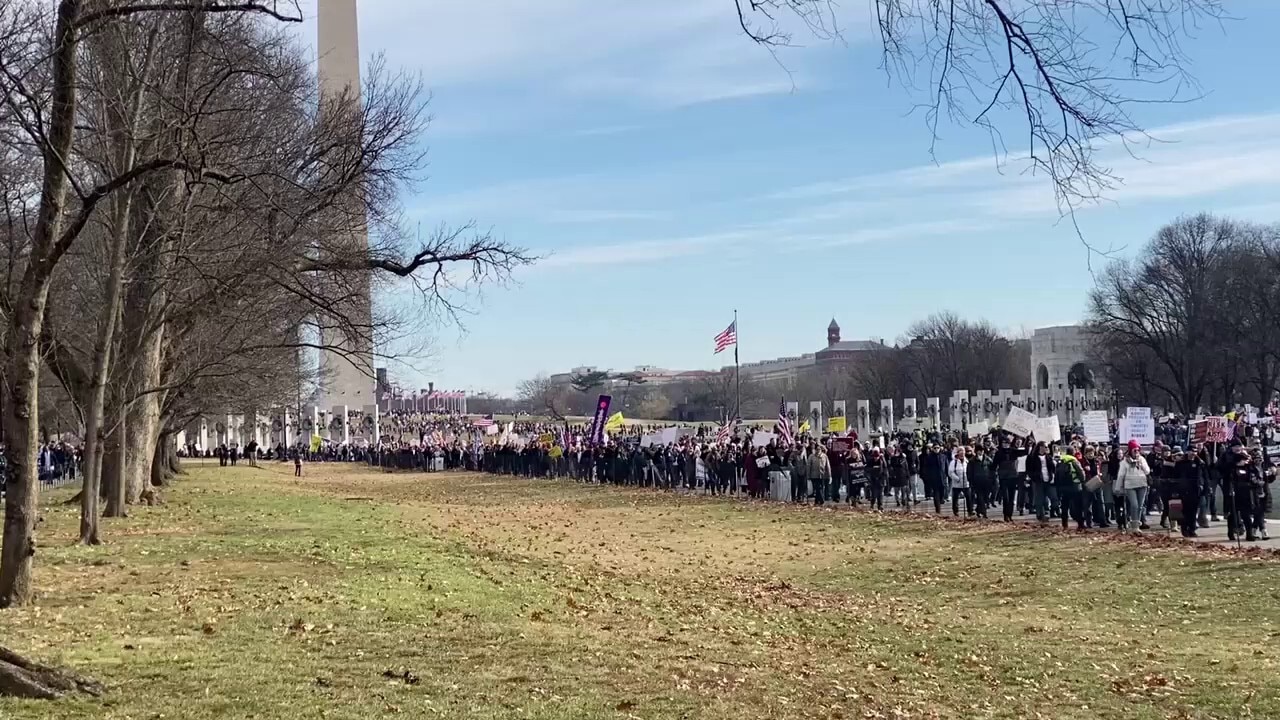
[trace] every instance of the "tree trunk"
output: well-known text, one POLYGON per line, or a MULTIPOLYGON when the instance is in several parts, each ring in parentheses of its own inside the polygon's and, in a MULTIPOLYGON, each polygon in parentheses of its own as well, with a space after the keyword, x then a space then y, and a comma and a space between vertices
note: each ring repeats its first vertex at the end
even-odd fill
POLYGON ((181 467, 181 461, 177 453, 175 446, 171 445, 166 448, 166 463, 170 474, 175 475, 183 475, 187 472, 181 467))
POLYGON ((107 437, 101 472, 104 486, 108 488, 104 517, 126 517, 126 475, 127 465, 126 448, 128 421, 127 406, 117 407, 117 418, 115 430, 107 437))
POLYGON ((66 247, 63 238, 63 214, 68 184, 64 163, 70 158, 74 135, 76 55, 75 26, 81 7, 80 0, 63 0, 59 3, 53 44, 48 125, 44 135, 42 179, 39 206, 32 234, 31 250, 17 295, 13 300, 7 335, 9 356, 2 401, 7 467, 7 490, 2 549, 0 553, 0 608, 30 603, 34 594, 31 573, 35 551, 35 527, 39 485, 36 464, 38 419, 39 343, 53 270, 66 247))
POLYGON ((0 646, 0 697, 10 697, 30 699, 57 699, 69 694, 83 694, 98 697, 105 691, 102 685, 95 681, 70 672, 38 664, 0 646))
MULTIPOLYGON (((131 425, 127 434, 126 453, 127 466, 126 473, 126 503, 136 504, 150 483, 158 431, 159 417, 156 393, 149 393, 132 403, 133 411, 129 415, 131 425)), ((138 387, 154 387, 158 382, 157 374, 147 373, 146 384, 138 387)), ((151 365, 150 356, 140 364, 151 365)), ((158 371, 158 356, 154 367, 158 371)))
POLYGON ((150 470, 150 485, 154 487, 162 487, 167 485, 169 476, 168 467, 168 459, 166 453, 168 447, 172 441, 172 436, 165 432, 160 432, 154 447, 154 455, 150 470))
MULTIPOLYGON (((124 268, 129 244, 131 215, 134 192, 128 190, 112 199, 110 261, 104 304, 101 310, 94 352, 90 394, 86 412, 86 429, 83 453, 85 460, 84 484, 81 499, 80 543, 99 544, 98 511, 102 447, 100 433, 105 407, 105 393, 116 329, 122 306, 124 268)), ((144 83, 138 82, 129 108, 125 111, 107 114, 119 125, 114 129, 119 141, 116 157, 119 172, 126 172, 135 165, 137 145, 133 140, 140 116, 144 83)), ((148 39, 145 68, 150 69, 155 31, 148 39)), ((112 33, 104 33, 101 38, 117 38, 112 33)))

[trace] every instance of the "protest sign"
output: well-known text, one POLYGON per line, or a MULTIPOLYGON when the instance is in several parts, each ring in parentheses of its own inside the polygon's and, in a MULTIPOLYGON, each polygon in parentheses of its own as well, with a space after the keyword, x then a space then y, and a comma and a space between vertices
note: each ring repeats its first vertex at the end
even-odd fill
POLYGON ((1085 437, 1088 442, 1102 443, 1109 441, 1110 436, 1107 412, 1103 410, 1095 410, 1082 413, 1081 419, 1085 437))
POLYGON ((984 420, 968 424, 966 431, 970 437, 979 437, 988 434, 990 431, 990 425, 989 421, 984 420))
POLYGON ((1222 417, 1208 417, 1203 421, 1206 429, 1204 442, 1224 443, 1229 440, 1231 435, 1226 418, 1222 417))
POLYGON ((1061 441, 1061 431, 1059 419, 1056 415, 1038 419, 1033 434, 1035 440, 1049 443, 1061 441))
POLYGON ((841 416, 829 418, 827 422, 827 432, 840 433, 846 432, 847 428, 847 421, 845 417, 841 416))
POLYGON ((764 447, 774 440, 775 436, 772 432, 757 431, 753 433, 752 440, 752 445, 756 447, 764 447))
POLYGON ((1026 437, 1033 435, 1038 418, 1032 413, 1024 409, 1015 406, 1010 409, 1003 425, 1004 430, 1015 435, 1026 437))
POLYGON ((1121 443, 1126 443, 1133 438, 1143 445, 1152 445, 1155 441, 1155 427, 1150 407, 1129 407, 1126 412, 1128 438, 1120 437, 1121 443))

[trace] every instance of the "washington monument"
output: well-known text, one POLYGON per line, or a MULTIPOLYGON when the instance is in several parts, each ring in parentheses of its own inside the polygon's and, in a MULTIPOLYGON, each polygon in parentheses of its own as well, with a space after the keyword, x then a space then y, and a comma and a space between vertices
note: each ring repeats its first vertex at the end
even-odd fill
MULTIPOLYGON (((371 303, 368 278, 364 278, 363 288, 357 288, 351 294, 358 306, 344 309, 346 314, 364 329, 354 338, 336 329, 322 328, 320 366, 322 384, 318 396, 318 404, 326 410, 343 404, 354 410, 376 403, 371 334, 371 303)), ((318 0, 318 68, 321 97, 336 97, 347 91, 351 99, 358 100, 360 91, 360 74, 356 0, 318 0)), ((343 230, 351 235, 350 241, 367 250, 368 245, 367 226, 362 220, 343 230)))

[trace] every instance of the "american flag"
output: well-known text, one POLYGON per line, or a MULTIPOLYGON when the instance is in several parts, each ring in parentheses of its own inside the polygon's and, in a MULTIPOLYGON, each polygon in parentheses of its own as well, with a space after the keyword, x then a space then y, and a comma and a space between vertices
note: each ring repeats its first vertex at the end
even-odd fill
POLYGON ((722 332, 714 337, 716 355, 731 346, 736 346, 737 339, 736 326, 736 319, 722 332))
POLYGON ((788 415, 785 398, 784 396, 780 402, 778 421, 775 427, 775 431, 779 438, 782 444, 790 445, 793 441, 793 431, 791 425, 791 421, 788 415))
POLYGON ((478 427, 488 427, 494 425, 493 414, 489 414, 473 421, 473 426, 478 427))
POLYGON ((725 443, 733 436, 737 428, 739 421, 738 417, 729 420, 716 431, 716 443, 725 443))

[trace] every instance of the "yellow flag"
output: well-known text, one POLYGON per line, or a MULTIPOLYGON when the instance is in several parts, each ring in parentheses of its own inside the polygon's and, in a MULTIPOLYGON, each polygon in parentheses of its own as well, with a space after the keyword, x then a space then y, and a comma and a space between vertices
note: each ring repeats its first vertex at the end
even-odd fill
POLYGON ((622 412, 617 412, 608 418, 604 426, 606 431, 614 431, 624 426, 624 418, 622 412))
POLYGON ((827 432, 838 433, 846 432, 847 428, 847 422, 844 416, 830 417, 827 422, 827 432))
POLYGON ((809 432, 810 426, 809 421, 805 420, 799 425, 798 432, 802 434, 809 432))
POLYGON ((311 452, 317 452, 320 450, 323 440, 321 436, 317 435, 313 435, 311 438, 311 442, 310 447, 311 452))

